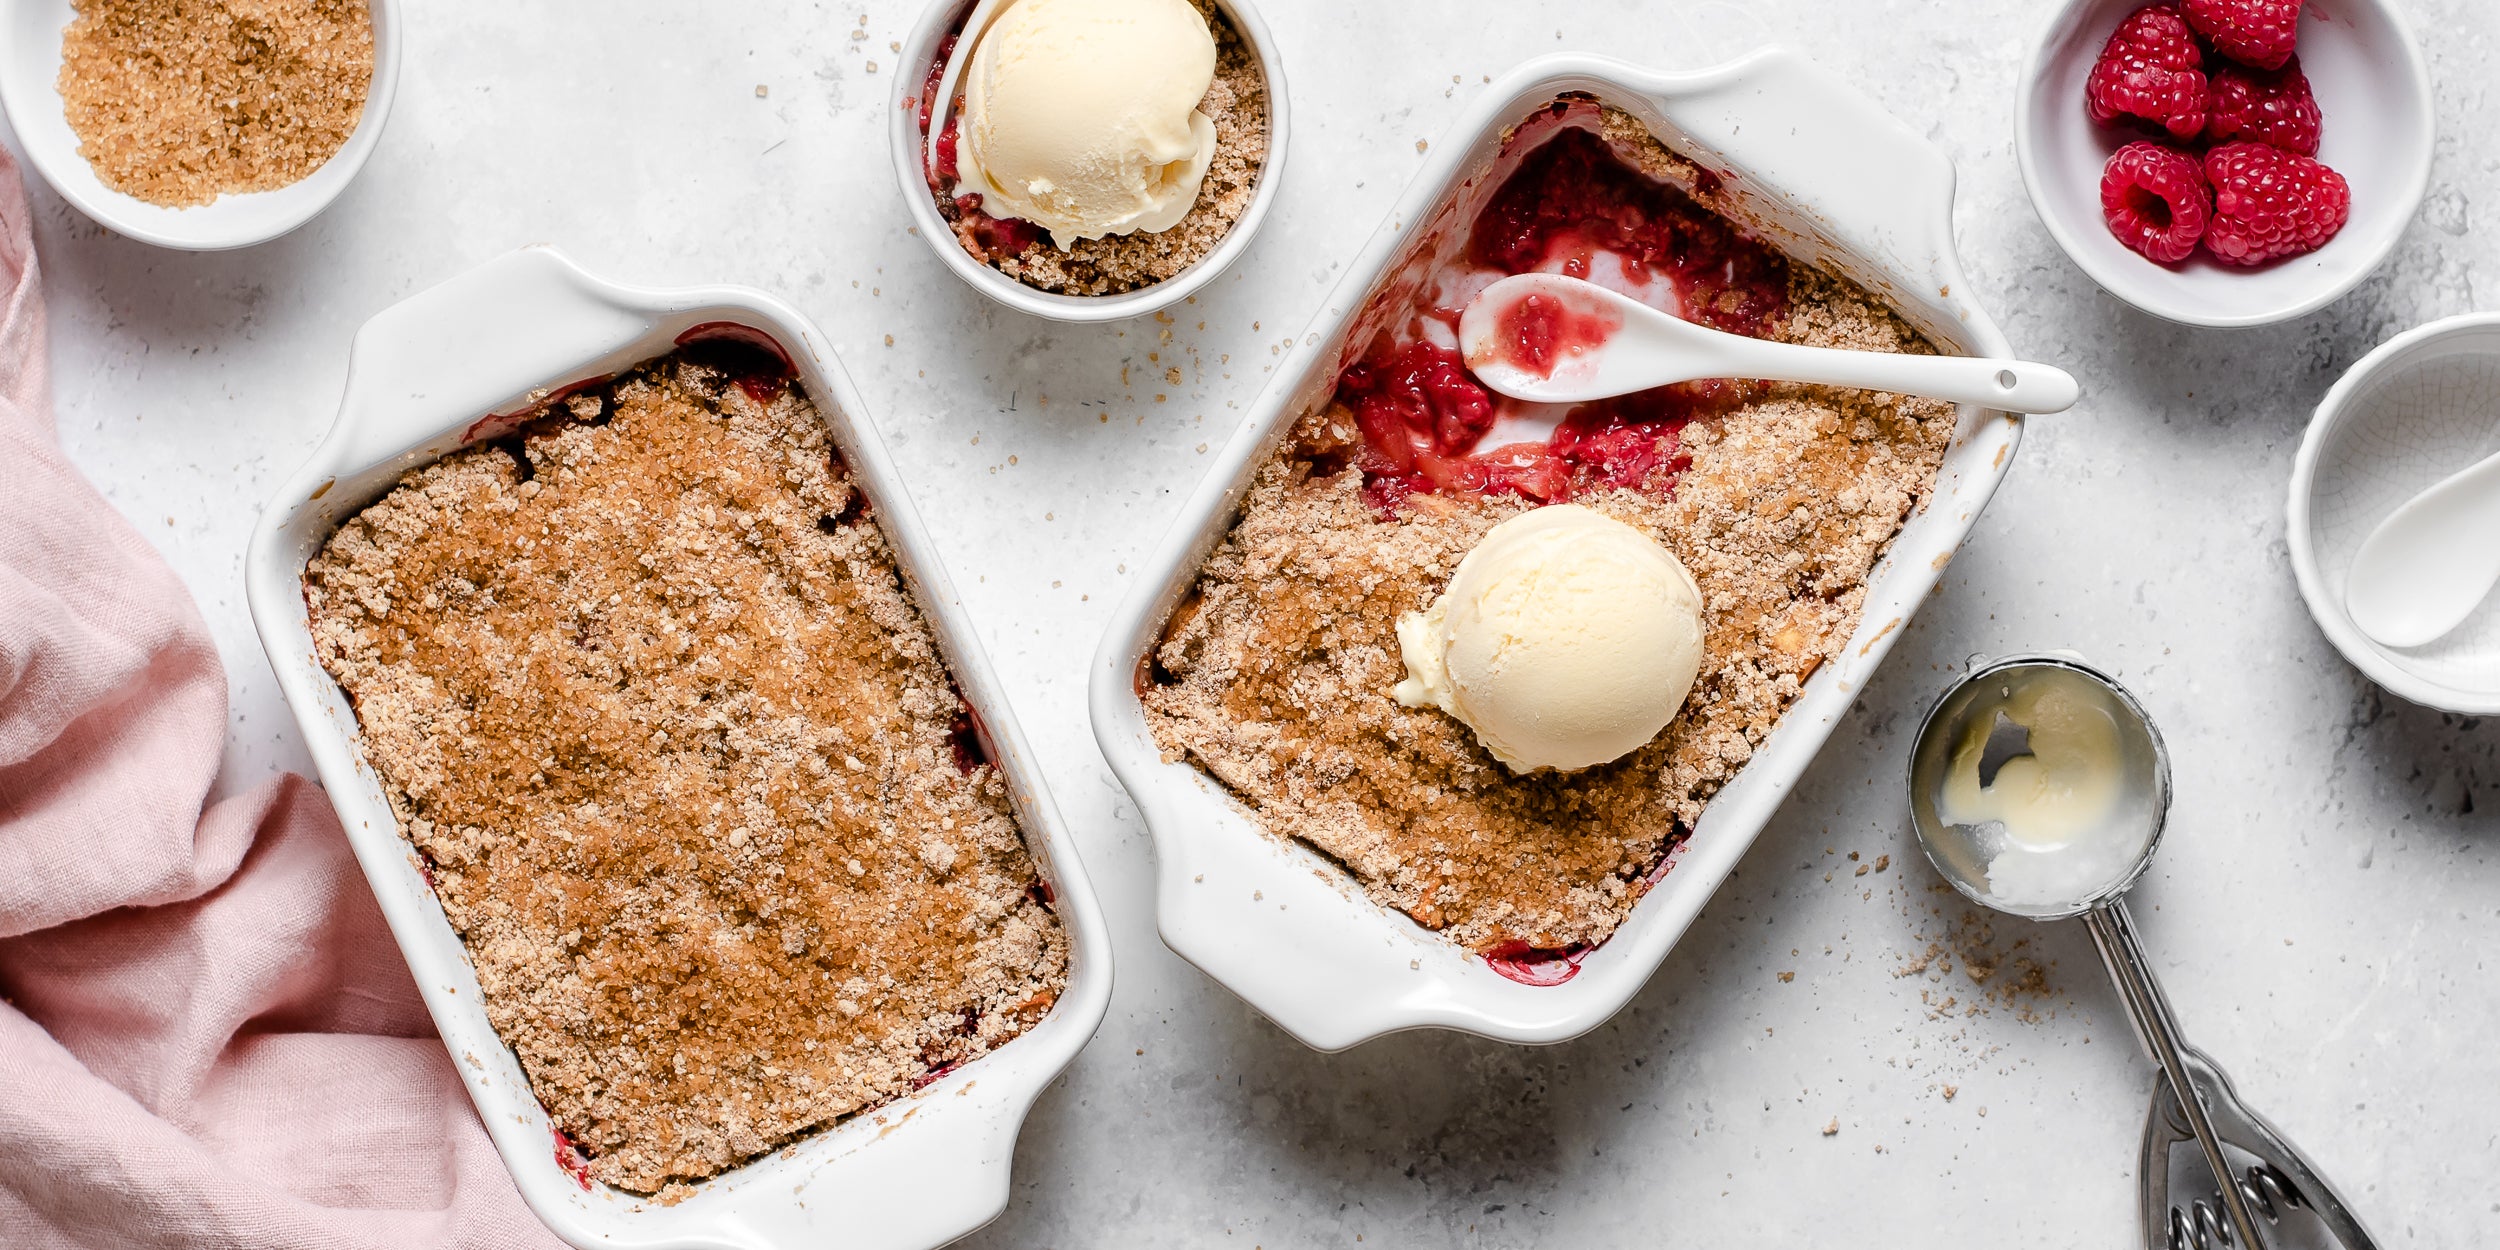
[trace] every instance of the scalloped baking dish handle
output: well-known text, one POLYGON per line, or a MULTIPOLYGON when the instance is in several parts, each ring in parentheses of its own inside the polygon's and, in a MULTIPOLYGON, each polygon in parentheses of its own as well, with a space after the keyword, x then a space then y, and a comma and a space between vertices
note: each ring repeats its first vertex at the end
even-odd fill
POLYGON ((377 313, 355 335, 337 424, 323 458, 334 463, 363 464, 395 459, 424 445, 446 406, 484 414, 509 411, 546 378, 546 361, 569 353, 588 363, 650 326, 648 313, 620 305, 606 287, 552 248, 538 246, 507 254, 377 313))
POLYGON ((1974 341, 1974 328, 1950 308, 1951 292, 1966 285, 1950 229, 1959 174, 1949 156, 1862 91, 1786 47, 1772 46, 1700 73, 1631 72, 1614 87, 1631 87, 1659 110, 1639 118, 1686 150, 1743 154, 1711 172, 1725 181, 1747 183, 1751 207, 1785 235, 1782 250, 1816 265, 1853 273, 1923 332, 1977 356, 2007 354, 1997 343, 1974 341), (1746 132, 1827 135, 1836 116, 1851 118, 1849 142, 1763 143, 1746 132), (1846 220, 1807 206, 1849 204, 1846 220), (1892 279, 1916 278, 1909 288, 1892 279))

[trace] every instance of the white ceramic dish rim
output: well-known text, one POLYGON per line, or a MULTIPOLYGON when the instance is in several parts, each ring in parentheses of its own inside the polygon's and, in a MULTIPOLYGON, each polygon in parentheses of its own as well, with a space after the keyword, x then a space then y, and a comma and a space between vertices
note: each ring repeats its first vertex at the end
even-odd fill
POLYGON ((1290 102, 1279 48, 1251 0, 1213 0, 1257 56, 1266 84, 1269 116, 1267 152, 1251 202, 1216 249, 1180 274, 1140 290, 1107 296, 1072 296, 1038 290, 973 259, 959 245, 937 209, 922 172, 926 141, 917 119, 916 100, 939 43, 970 8, 973 0, 932 0, 905 41, 889 104, 889 141, 899 190, 920 237, 951 272, 975 289, 1010 308, 1044 318, 1071 323, 1107 322, 1148 315, 1185 301, 1217 278, 1246 250, 1276 198, 1290 133, 1290 102))
POLYGON ((2351 621, 2342 601, 2341 587, 2328 588, 2312 541, 2313 501, 2318 461, 2327 438, 2344 420, 2353 400, 2369 392, 2389 371, 2409 364, 2426 350, 2454 337, 2500 331, 2500 313, 2470 313, 2440 319, 2401 333, 2365 355, 2339 378, 2319 403, 2296 454, 2286 502, 2286 541, 2301 599, 2319 628, 2345 659, 2372 681, 2405 699, 2430 707, 2467 715, 2500 715, 2500 694, 2467 691, 2435 682, 2399 667, 2351 621))
POLYGON ((1390 1032, 1432 1026, 1528 1044, 1564 1041, 1604 1022, 1646 982, 1770 817, 1934 583, 2007 470, 2021 430, 2018 419, 1965 407, 1930 504, 1908 524, 1870 581, 1862 625, 1839 659, 1817 672, 1782 724, 1714 803, 1622 929, 1561 986, 1525 987, 1364 896, 1346 873, 1309 849, 1265 832, 1240 804, 1188 762, 1164 762, 1149 732, 1135 683, 1148 650, 1210 549, 1228 530, 1252 474, 1334 375, 1341 335, 1397 261, 1412 224, 1422 222, 1503 129, 1563 90, 1586 90, 1639 113, 1675 147, 1720 167, 1731 188, 1781 188, 1777 195, 1740 190, 1796 225, 1782 245, 1810 260, 1830 259, 1902 309, 1926 332, 1970 354, 2011 354, 2010 344, 1969 294, 1950 234, 1955 171, 1944 154, 1868 100, 1785 50, 1768 49, 1714 69, 1670 75, 1591 55, 1563 54, 1528 61, 1488 87, 1448 133, 1228 443, 1110 623, 1095 660, 1089 697, 1097 742, 1145 818, 1157 849, 1157 922, 1166 944, 1313 1048, 1338 1050, 1390 1032))
POLYGON ((2070 229, 2063 215, 2045 205, 2046 187, 2034 136, 2039 127, 2034 106, 2038 81, 2050 68, 2061 36, 2080 11, 2109 0, 2066 0, 2040 25, 2016 88, 2014 137, 2018 166, 2037 218, 2067 256, 2104 291, 2139 311, 2179 324, 2209 328, 2246 328, 2274 324, 2303 316, 2340 299, 2379 268, 2401 240, 2428 189, 2435 146, 2435 105, 2427 66, 2411 26, 2398 6, 2379 0, 2354 0, 2376 9, 2391 26, 2404 57, 2417 124, 2421 130, 2420 155, 2401 185, 2373 187, 2372 194, 2398 193, 2404 210, 2389 216, 2387 226, 2346 271, 2302 297, 2258 313, 2240 315, 2218 314, 2154 299, 2127 275, 2114 271, 2070 229))
POLYGON ((576 1247, 691 1247, 744 1250, 820 1245, 916 1250, 961 1237, 1004 1209, 1016 1135, 1033 1101, 1086 1044, 1107 1009, 1113 975, 1107 929, 1070 833, 891 459, 824 336, 797 310, 767 294, 739 287, 639 288, 603 282, 543 246, 514 252, 382 311, 357 333, 339 417, 320 447, 261 515, 246 558, 246 589, 257 630, 352 846, 481 1117, 526 1201, 551 1228, 576 1247), (738 323, 771 335, 791 357, 920 602, 1009 791, 1071 942, 1069 986, 1039 1026, 912 1094, 704 1182, 673 1207, 575 1180, 557 1163, 552 1126, 482 1009, 475 975, 363 755, 352 709, 313 653, 300 577, 307 559, 341 519, 383 492, 403 474, 481 436, 481 415, 531 409, 553 388, 666 353, 692 325, 738 323))
POLYGON ((152 204, 106 186, 78 151, 77 139, 67 124, 56 81, 60 62, 60 31, 51 21, 37 17, 42 10, 70 11, 68 0, 12 0, 0 14, 0 102, 33 167, 53 189, 90 218, 113 232, 153 245, 182 250, 211 251, 247 247, 281 237, 318 215, 352 182, 380 141, 396 94, 405 29, 399 0, 370 0, 376 59, 365 108, 347 143, 310 176, 271 191, 225 196, 209 205, 175 209, 152 204), (47 45, 36 41, 31 25, 51 29, 47 45), (40 62, 40 72, 13 72, 29 62, 40 62))

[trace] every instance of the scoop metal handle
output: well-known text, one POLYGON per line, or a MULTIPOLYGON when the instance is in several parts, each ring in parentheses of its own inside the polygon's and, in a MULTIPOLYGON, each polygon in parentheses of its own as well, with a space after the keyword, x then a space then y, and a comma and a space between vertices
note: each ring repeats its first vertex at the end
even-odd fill
POLYGON ((2222 1141, 2183 1057, 2184 1048, 2165 996, 2159 986, 2122 900, 2114 899, 2089 908, 2082 917, 2105 966, 2122 995, 2141 1043, 2160 1067, 2214 1175, 2235 1246, 2248 1250, 2264 1250, 2266 1244, 2222 1149, 2222 1141))
MULTIPOLYGON (((2182 1058, 2223 1142, 2253 1159, 2236 1185, 2258 1215, 2273 1225, 2289 1220, 2294 1210, 2308 1209, 2341 1250, 2377 1250, 2377 1243, 2348 1204, 2306 1155, 2242 1100, 2228 1078, 2214 1061, 2191 1045, 2181 1045, 2182 1058)), ((2143 1137, 2139 1178, 2139 1195, 2146 1250, 2220 1250, 2222 1230, 2209 1202, 2200 1196, 2174 1203, 2169 1187, 2170 1155, 2175 1144, 2194 1140, 2183 1107, 2166 1081, 2155 1081, 2143 1137)))

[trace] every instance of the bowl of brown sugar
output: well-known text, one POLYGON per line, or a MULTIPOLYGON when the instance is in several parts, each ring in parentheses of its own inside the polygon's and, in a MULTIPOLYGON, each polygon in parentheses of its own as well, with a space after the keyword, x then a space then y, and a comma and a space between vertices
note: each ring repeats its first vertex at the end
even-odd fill
POLYGON ((0 102, 33 167, 60 194, 106 229, 152 244, 192 251, 250 246, 284 235, 325 208, 357 173, 380 138, 398 77, 398 0, 9 0, 0 6, 0 102))

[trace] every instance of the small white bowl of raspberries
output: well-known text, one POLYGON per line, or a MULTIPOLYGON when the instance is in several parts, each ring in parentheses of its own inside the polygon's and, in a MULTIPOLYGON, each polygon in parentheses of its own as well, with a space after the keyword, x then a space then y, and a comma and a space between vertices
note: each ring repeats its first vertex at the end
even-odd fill
POLYGON ((2047 26, 2027 67, 2018 93, 2017 156, 2042 224, 2076 263, 2112 295, 2148 313, 2184 324, 2224 327, 2271 324, 2309 313, 2344 295, 2383 262, 2413 219, 2428 183, 2434 127, 2429 77, 2410 29, 2388 0, 2070 0, 2047 26))

